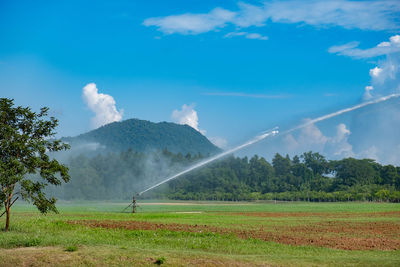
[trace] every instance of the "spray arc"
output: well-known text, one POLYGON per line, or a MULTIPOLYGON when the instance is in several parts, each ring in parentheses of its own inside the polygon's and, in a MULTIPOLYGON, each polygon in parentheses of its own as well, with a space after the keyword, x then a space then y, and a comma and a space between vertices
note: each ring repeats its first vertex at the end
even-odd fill
POLYGON ((154 185, 139 193, 137 196, 139 196, 146 192, 151 190, 167 182, 175 179, 194 170, 204 166, 221 158, 228 155, 245 148, 269 137, 275 136, 279 134, 281 135, 285 135, 292 132, 306 127, 315 123, 329 119, 370 105, 376 104, 395 98, 400 97, 400 94, 392 94, 387 96, 386 96, 369 101, 347 108, 331 113, 324 115, 314 119, 310 120, 305 123, 292 128, 283 132, 279 132, 276 126, 274 129, 262 132, 261 134, 257 136, 243 144, 214 156, 192 166, 174 175, 169 177, 162 181, 154 185))
POLYGON ((158 183, 154 185, 139 193, 138 196, 142 195, 142 194, 159 186, 167 182, 177 178, 181 176, 194 170, 204 166, 227 155, 231 154, 246 147, 251 145, 264 139, 268 137, 273 136, 279 133, 275 126, 274 130, 264 132, 247 142, 243 144, 229 150, 223 152, 194 165, 158 183))

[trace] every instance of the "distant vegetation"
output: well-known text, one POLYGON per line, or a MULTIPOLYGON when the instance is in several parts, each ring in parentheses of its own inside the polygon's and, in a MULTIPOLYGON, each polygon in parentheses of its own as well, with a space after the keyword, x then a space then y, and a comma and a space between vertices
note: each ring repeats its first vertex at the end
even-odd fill
POLYGON ((188 125, 181 125, 165 122, 155 123, 148 121, 136 119, 131 119, 120 122, 114 122, 89 132, 75 137, 62 138, 73 146, 71 147, 92 143, 96 143, 108 151, 118 152, 130 149, 140 152, 146 152, 156 150, 168 149, 170 152, 187 154, 188 153, 195 154, 200 153, 204 155, 217 153, 221 150, 214 145, 203 135, 188 125))
MULTIPOLYGON (((317 201, 383 201, 400 202, 400 167, 389 165, 381 165, 373 160, 348 158, 340 160, 327 160, 319 153, 307 152, 300 156, 290 157, 276 154, 271 163, 261 157, 255 156, 249 159, 231 156, 172 181, 161 187, 145 194, 147 198, 164 198, 188 200, 294 200, 317 201)), ((190 155, 176 154, 166 150, 150 153, 140 153, 129 150, 124 152, 103 154, 92 157, 82 155, 69 159, 71 182, 62 187, 62 192, 58 190, 51 192, 64 199, 130 199, 134 193, 139 192, 184 168, 203 159, 202 154, 190 155)))

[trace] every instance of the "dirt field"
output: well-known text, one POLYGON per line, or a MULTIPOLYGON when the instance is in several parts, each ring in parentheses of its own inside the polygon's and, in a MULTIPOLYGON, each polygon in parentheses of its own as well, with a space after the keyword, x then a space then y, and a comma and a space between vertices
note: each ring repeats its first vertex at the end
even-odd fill
MULTIPOLYGON (((138 212, 134 214, 122 210, 130 203, 68 202, 59 204, 60 213, 42 215, 29 205, 15 207, 10 231, 0 233, 0 267, 5 266, 154 266, 157 261, 164 260, 163 266, 343 266, 400 266, 400 205, 389 203, 307 203, 303 202, 263 203, 190 202, 164 203, 139 203, 138 212)), ((4 223, 4 219, 0 219, 0 223, 4 223)))
MULTIPOLYGON (((251 238, 291 245, 308 245, 338 249, 351 250, 396 250, 400 249, 400 222, 384 222, 330 221, 318 222, 297 226, 262 226, 251 229, 246 229, 240 226, 233 228, 220 227, 205 225, 177 224, 178 223, 157 223, 141 221, 85 220, 68 221, 68 223, 73 224, 85 225, 90 227, 113 228, 121 228, 131 230, 164 230, 200 233, 233 234, 242 239, 247 239, 251 238)), ((343 218, 348 217, 360 217, 367 214, 346 213, 344 214, 330 213, 272 213, 242 212, 237 214, 241 216, 251 216, 267 218, 282 217, 310 217, 312 216, 332 218, 337 217, 343 218)), ((375 217, 396 216, 400 216, 400 212, 382 212, 373 214, 375 217)))

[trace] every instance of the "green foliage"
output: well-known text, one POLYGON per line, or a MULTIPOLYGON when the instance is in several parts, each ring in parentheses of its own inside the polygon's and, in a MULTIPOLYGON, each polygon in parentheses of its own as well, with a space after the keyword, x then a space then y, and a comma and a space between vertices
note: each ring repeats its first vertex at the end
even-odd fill
POLYGON ((28 239, 28 240, 24 242, 23 246, 26 247, 32 247, 39 246, 41 243, 41 239, 37 238, 33 237, 35 238, 28 239))
POLYGON ((72 138, 63 138, 72 145, 81 143, 94 142, 101 144, 111 151, 117 152, 129 149, 139 152, 145 152, 155 150, 161 150, 166 149, 174 153, 181 153, 185 155, 188 153, 195 154, 200 153, 204 155, 217 153, 221 150, 215 146, 203 135, 188 125, 180 125, 166 122, 154 123, 149 121, 134 119, 131 119, 120 122, 114 122, 89 132, 72 138))
POLYGON ((1 188, 0 199, 1 206, 5 206, 7 217, 5 229, 8 231, 10 210, 12 203, 13 196, 18 195, 27 201, 32 201, 35 206, 43 213, 50 211, 57 211, 55 205, 56 199, 46 197, 42 190, 49 184, 58 185, 69 180, 68 168, 60 163, 56 160, 49 157, 48 152, 53 152, 68 149, 69 146, 56 139, 51 139, 55 134, 54 129, 58 126, 58 121, 53 117, 46 119, 48 112, 48 108, 42 108, 39 113, 32 112, 30 108, 26 107, 14 107, 13 100, 2 98, 0 100, 0 184, 1 188), (28 174, 37 174, 45 181, 34 181, 30 180, 28 174), (19 192, 15 193, 16 188, 19 192))
POLYGON ((70 245, 66 247, 65 250, 65 251, 70 252, 74 252, 78 250, 78 247, 75 245, 70 245))
MULTIPOLYGON (((230 156, 187 174, 147 193, 141 197, 150 198, 167 198, 181 200, 220 200, 224 201, 251 200, 331 201, 381 201, 400 202, 400 175, 397 168, 391 165, 383 166, 369 159, 360 159, 348 158, 340 160, 328 161, 318 153, 307 152, 300 156, 295 156, 292 161, 288 156, 275 155, 271 164, 263 158, 256 155, 249 159, 230 156)), ((141 153, 130 151, 100 155, 90 157, 82 155, 70 159, 69 164, 72 182, 63 186, 62 191, 55 191, 51 192, 65 199, 131 199, 132 195, 145 189, 203 159, 201 155, 190 155, 175 154, 166 150, 150 153, 141 153)))
POLYGON ((165 257, 160 257, 156 259, 154 263, 154 264, 159 265, 160 265, 164 264, 166 260, 165 257))

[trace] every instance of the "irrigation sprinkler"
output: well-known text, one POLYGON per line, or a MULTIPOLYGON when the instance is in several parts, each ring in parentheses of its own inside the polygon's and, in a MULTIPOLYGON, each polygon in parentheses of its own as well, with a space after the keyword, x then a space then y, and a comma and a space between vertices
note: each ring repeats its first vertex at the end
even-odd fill
MULTIPOLYGON (((138 206, 136 200, 136 195, 133 195, 132 202, 126 207, 121 211, 123 212, 127 209, 132 206, 132 213, 136 213, 137 208, 138 206)), ((138 194, 137 196, 139 196, 138 194)))

